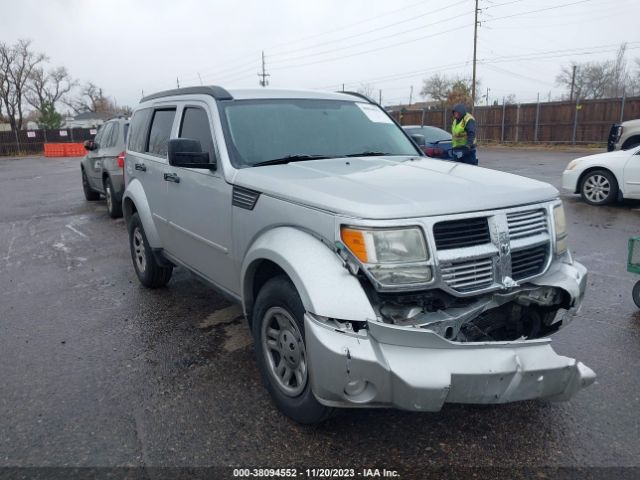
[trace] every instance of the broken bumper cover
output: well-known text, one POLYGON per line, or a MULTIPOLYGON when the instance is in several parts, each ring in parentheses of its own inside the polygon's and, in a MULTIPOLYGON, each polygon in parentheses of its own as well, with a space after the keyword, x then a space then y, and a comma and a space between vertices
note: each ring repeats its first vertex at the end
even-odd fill
MULTIPOLYGON (((559 355, 552 349, 548 338, 521 341, 464 343, 452 342, 426 329, 369 322, 368 328, 356 332, 339 329, 322 319, 305 314, 305 332, 312 390, 320 403, 330 406, 345 407, 392 407, 416 411, 439 411, 445 403, 468 403, 483 404, 504 403, 529 399, 568 400, 579 390, 593 383, 596 376, 593 371, 579 361, 559 355)), ((571 293, 573 310, 578 307, 583 296, 586 273, 583 266, 563 264, 549 274, 554 283, 559 282, 571 293)))

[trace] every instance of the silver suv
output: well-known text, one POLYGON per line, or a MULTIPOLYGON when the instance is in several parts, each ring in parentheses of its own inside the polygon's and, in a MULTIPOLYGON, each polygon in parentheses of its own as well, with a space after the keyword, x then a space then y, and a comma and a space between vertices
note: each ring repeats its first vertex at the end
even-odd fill
POLYGON ((568 324, 581 303, 587 279, 587 270, 570 256, 563 208, 556 189, 547 184, 501 172, 423 157, 419 148, 382 108, 362 97, 348 94, 273 90, 228 90, 218 87, 194 87, 163 92, 144 98, 133 114, 126 158, 126 187, 123 204, 134 268, 141 283, 151 289, 166 285, 176 264, 187 268, 242 305, 254 338, 258 367, 275 404, 289 417, 306 424, 323 420, 334 407, 390 406, 413 411, 439 411, 444 403, 498 403, 537 398, 564 400, 594 381, 595 373, 580 362, 554 353, 548 336, 568 324))
POLYGON ((123 175, 126 141, 129 125, 129 120, 125 118, 118 118, 107 121, 99 130, 94 140, 88 140, 84 142, 84 147, 88 152, 81 162, 82 185, 86 200, 93 201, 98 200, 102 193, 105 197, 109 215, 113 218, 122 217, 122 195, 125 187, 123 175))

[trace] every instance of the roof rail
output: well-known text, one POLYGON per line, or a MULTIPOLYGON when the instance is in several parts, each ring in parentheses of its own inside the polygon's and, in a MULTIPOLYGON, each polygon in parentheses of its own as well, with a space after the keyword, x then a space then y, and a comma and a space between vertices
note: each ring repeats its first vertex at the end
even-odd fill
POLYGON ((141 99, 140 102, 141 103, 151 100, 170 96, 190 94, 198 94, 211 96, 217 100, 232 100, 233 98, 231 94, 224 88, 217 86, 198 86, 194 87, 187 87, 163 91, 149 95, 141 99))
POLYGON ((365 100, 369 103, 376 104, 377 106, 377 103, 365 95, 358 92, 348 91, 336 91, 336 93, 341 93, 350 95, 358 97, 365 100))

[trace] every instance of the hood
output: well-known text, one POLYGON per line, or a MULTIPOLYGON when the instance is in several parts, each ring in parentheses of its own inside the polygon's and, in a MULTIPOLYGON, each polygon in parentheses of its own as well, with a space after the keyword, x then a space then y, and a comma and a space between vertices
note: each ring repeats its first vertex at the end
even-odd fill
POLYGON ((259 191, 265 194, 324 210, 357 218, 380 219, 406 218, 457 213, 502 208, 550 200, 558 197, 558 191, 549 184, 502 172, 458 163, 420 157, 359 157, 357 158, 327 159, 242 169, 238 171, 233 180, 236 185, 259 191))
POLYGON ((575 159, 576 162, 579 163, 585 162, 602 164, 604 165, 609 162, 614 162, 620 159, 626 159, 633 155, 639 149, 635 147, 627 150, 618 150, 607 152, 589 155, 575 159))

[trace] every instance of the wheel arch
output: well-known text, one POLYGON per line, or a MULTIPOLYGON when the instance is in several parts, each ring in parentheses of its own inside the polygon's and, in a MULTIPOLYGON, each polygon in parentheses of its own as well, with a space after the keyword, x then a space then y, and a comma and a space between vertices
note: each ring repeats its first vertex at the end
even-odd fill
POLYGON ((624 149, 632 148, 632 146, 635 146, 640 145, 640 134, 635 134, 630 137, 626 139, 625 140, 621 147, 621 149, 626 150, 624 149))
POLYGON ((618 187, 619 189, 619 183, 616 176, 612 170, 606 167, 600 166, 593 166, 584 170, 581 174, 576 185, 577 190, 573 193, 581 193, 582 188, 582 184, 587 175, 592 172, 597 171, 604 171, 612 175, 616 181, 618 187))
POLYGON ((363 321, 375 319, 375 314, 364 290, 356 278, 348 272, 337 255, 318 239, 307 233, 292 227, 279 227, 268 231, 255 240, 249 249, 242 264, 241 277, 242 301, 244 312, 250 323, 256 296, 260 288, 267 281, 275 276, 284 274, 290 279, 298 292, 306 311, 322 316, 346 320, 363 321))
POLYGON ((127 186, 123 196, 123 211, 125 222, 128 227, 133 213, 138 213, 144 229, 147 240, 152 248, 161 248, 162 246, 146 197, 145 193, 141 184, 138 180, 134 179, 127 186))

